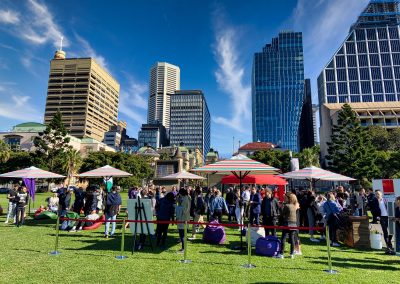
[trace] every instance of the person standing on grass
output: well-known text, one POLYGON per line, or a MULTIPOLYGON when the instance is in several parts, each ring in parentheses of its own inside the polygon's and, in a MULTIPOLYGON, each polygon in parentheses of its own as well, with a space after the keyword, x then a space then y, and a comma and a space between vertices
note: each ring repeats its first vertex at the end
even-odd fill
MULTIPOLYGON (((190 221, 190 206, 191 202, 187 189, 186 189, 182 187, 179 191, 179 194, 177 198, 176 215, 176 221, 181 222, 190 221)), ((182 223, 178 223, 177 228, 178 226, 179 235, 182 247, 178 252, 179 253, 183 253, 184 251, 184 233, 185 235, 184 228, 185 228, 183 223, 182 223)))
POLYGON ((400 196, 398 196, 397 198, 396 196, 396 200, 395 217, 395 230, 396 248, 397 252, 400 252, 400 196))
POLYGON ((7 195, 8 203, 8 208, 7 215, 5 223, 7 224, 9 221, 9 219, 13 219, 15 221, 12 223, 15 223, 16 219, 16 197, 18 189, 18 184, 13 185, 13 189, 10 189, 7 195))
POLYGON ((228 208, 228 222, 231 222, 235 215, 235 197, 232 188, 228 188, 228 191, 225 198, 228 208))
POLYGON ((209 188, 207 191, 206 195, 204 199, 206 206, 207 221, 209 222, 210 221, 210 217, 212 217, 211 206, 212 202, 215 197, 214 195, 214 191, 213 190, 209 188))
POLYGON ((242 199, 244 203, 244 217, 248 219, 249 217, 249 208, 250 194, 251 196, 250 190, 248 186, 246 186, 244 190, 242 192, 242 199))
POLYGON ((106 222, 109 221, 116 221, 117 214, 120 212, 122 201, 120 194, 117 190, 116 187, 113 187, 111 192, 107 194, 105 209, 105 216, 106 220, 105 227, 105 238, 108 238, 109 236, 113 236, 115 232, 116 224, 115 222, 112 222, 112 228, 110 234, 109 231, 110 222, 106 222))
MULTIPOLYGON (((161 198, 159 203, 159 207, 157 211, 157 220, 160 221, 168 221, 172 220, 174 216, 175 202, 175 198, 174 193, 170 192, 165 195, 165 197, 161 198)), ((156 244, 162 248, 165 247, 169 224, 165 223, 166 224, 157 224, 156 233, 156 244)))
POLYGON ((388 227, 388 210, 386 202, 383 198, 382 193, 381 191, 376 191, 376 199, 374 199, 374 207, 377 208, 377 219, 379 219, 382 230, 384 237, 385 242, 388 249, 389 250, 393 250, 393 247, 391 241, 389 240, 388 227))
POLYGON ((28 197, 27 190, 26 186, 22 186, 19 190, 16 196, 16 226, 19 227, 23 225, 25 220, 25 209, 28 201, 28 197))
MULTIPOLYGON (((268 187, 265 191, 265 196, 262 202, 261 209, 261 213, 263 217, 263 225, 266 226, 277 226, 278 222, 279 212, 279 203, 277 199, 273 197, 271 188, 270 190, 268 187)), ((276 229, 271 229, 265 228, 265 234, 266 236, 270 234, 270 231, 274 237, 275 235, 276 237, 276 229)))
MULTIPOLYGON (((297 227, 297 211, 299 208, 299 204, 296 195, 291 193, 285 196, 285 200, 286 204, 284 206, 282 210, 282 218, 283 226, 288 227, 297 227)), ((295 255, 294 253, 295 247, 295 235, 296 229, 286 229, 282 231, 281 244, 281 249, 280 253, 275 257, 284 259, 284 254, 285 244, 288 237, 289 237, 290 249, 290 257, 293 259, 295 255)))
POLYGON ((222 223, 222 216, 224 212, 228 213, 228 208, 224 198, 223 198, 221 193, 220 190, 216 189, 215 193, 215 197, 212 202, 211 207, 212 214, 213 220, 218 220, 219 223, 222 223))
MULTIPOLYGON (((235 191, 235 212, 236 220, 238 224, 243 226, 244 210, 244 203, 242 198, 241 193, 239 188, 236 188, 235 191)), ((244 228, 240 226, 238 230, 240 231, 244 228)))
MULTIPOLYGON (((310 189, 307 193, 307 208, 308 226, 311 227, 315 227, 317 220, 318 222, 317 217, 320 216, 318 207, 316 203, 316 200, 314 192, 310 189)), ((310 237, 310 241, 315 242, 319 242, 319 240, 315 238, 314 237, 314 230, 310 229, 309 231, 310 237)))
POLYGON ((325 213, 325 217, 327 221, 327 225, 329 226, 329 236, 331 241, 331 245, 337 247, 341 246, 340 245, 337 241, 337 239, 336 232, 338 228, 337 226, 337 222, 335 214, 339 213, 341 210, 336 200, 335 196, 333 192, 329 192, 327 196, 327 201, 324 203, 323 208, 325 213))
POLYGON ((249 221, 252 226, 254 224, 259 225, 259 218, 261 211, 261 197, 259 193, 257 191, 255 187, 252 187, 251 192, 249 203, 250 211, 250 216, 249 221))
MULTIPOLYGON (((194 201, 194 208, 192 209, 194 213, 194 222, 204 222, 203 217, 204 212, 205 214, 205 203, 201 189, 198 185, 195 190, 194 201)), ((192 229, 192 237, 189 239, 193 240, 196 239, 196 231, 198 227, 197 225, 193 224, 192 229)))

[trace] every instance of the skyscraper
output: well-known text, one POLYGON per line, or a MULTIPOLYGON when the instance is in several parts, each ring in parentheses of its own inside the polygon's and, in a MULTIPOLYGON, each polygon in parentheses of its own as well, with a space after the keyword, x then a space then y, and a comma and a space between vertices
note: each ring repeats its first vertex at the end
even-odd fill
POLYGON ((320 129, 321 151, 323 156, 327 154, 327 143, 332 133, 332 124, 336 124, 338 111, 345 102, 349 103, 359 118, 362 125, 366 126, 371 124, 384 126, 389 129, 400 126, 400 38, 399 29, 400 23, 399 0, 371 0, 357 20, 351 27, 348 35, 322 71, 318 79, 318 89, 321 125, 320 129))
POLYGON ((203 92, 199 90, 183 90, 181 91, 175 91, 175 94, 171 96, 171 109, 170 113, 171 117, 170 132, 170 145, 179 145, 182 141, 186 147, 193 149, 199 148, 205 158, 210 148, 210 124, 211 122, 210 115, 206 101, 203 92))
POLYGON ((298 142, 298 130, 304 94, 304 65, 303 52, 302 33, 289 31, 279 33, 278 37, 272 39, 272 43, 265 46, 261 52, 255 53, 253 61, 252 80, 252 117, 253 141, 270 142, 278 145, 283 148, 298 151, 299 147, 298 142))
POLYGON ((118 121, 118 106, 120 85, 109 73, 92 58, 66 58, 64 51, 58 50, 50 64, 50 71, 44 119, 46 124, 50 122, 57 111, 60 111, 62 115, 62 121, 72 136, 80 138, 89 137, 101 142, 105 134, 112 125, 117 125, 118 121))
POLYGON ((314 112, 312 103, 312 99, 310 79, 306 79, 305 82, 304 97, 301 115, 299 126, 299 145, 300 151, 306 148, 310 148, 315 145, 314 128, 315 130, 314 123, 314 112))
POLYGON ((149 103, 148 101, 148 115, 147 124, 153 124, 158 122, 168 129, 169 129, 170 125, 170 97, 175 91, 180 89, 180 71, 179 67, 165 62, 158 62, 151 67, 150 74, 149 103))

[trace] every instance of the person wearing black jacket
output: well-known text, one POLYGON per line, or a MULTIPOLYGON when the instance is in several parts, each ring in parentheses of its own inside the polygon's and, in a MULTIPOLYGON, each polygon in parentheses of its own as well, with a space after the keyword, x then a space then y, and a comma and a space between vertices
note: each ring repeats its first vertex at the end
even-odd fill
POLYGON ((70 207, 71 199, 73 188, 61 188, 58 190, 59 204, 59 216, 62 217, 66 216, 67 212, 70 207))
POLYGON ((259 225, 259 216, 261 212, 261 202, 262 202, 260 194, 257 192, 255 187, 253 187, 251 191, 250 199, 249 204, 250 216, 249 220, 250 224, 254 224, 259 225))
POLYGON ((367 204, 371 212, 373 218, 372 221, 373 224, 377 224, 377 219, 379 212, 379 207, 376 206, 377 202, 376 197, 372 188, 371 188, 367 191, 369 192, 367 198, 367 204))
MULTIPOLYGON (((271 189, 267 188, 269 189, 266 189, 266 194, 262 202, 261 209, 261 213, 263 217, 263 225, 266 226, 277 226, 278 222, 279 213, 280 213, 278 200, 273 197, 271 189)), ((265 234, 266 236, 270 234, 270 231, 274 237, 275 235, 276 237, 276 229, 271 229, 265 228, 265 234)))
POLYGON ((19 227, 24 224, 25 218, 25 208, 28 201, 28 198, 27 189, 24 185, 23 187, 19 189, 18 193, 17 193, 15 198, 16 202, 16 226, 19 227))
MULTIPOLYGON (((310 191, 307 192, 307 205, 306 203, 307 208, 308 226, 311 227, 315 227, 317 221, 319 221, 319 215, 319 211, 318 207, 316 203, 316 198, 314 192, 310 190, 310 191)), ((315 242, 319 242, 319 240, 315 238, 314 237, 314 230, 310 229, 309 231, 310 237, 310 241, 315 242)))
MULTIPOLYGON (((196 187, 194 197, 192 200, 194 200, 193 205, 194 206, 193 210, 194 214, 194 218, 193 221, 196 222, 203 222, 203 216, 205 213, 205 202, 203 196, 202 191, 200 187, 196 187)), ((198 226, 194 224, 193 223, 192 230, 192 237, 188 239, 193 240, 196 238, 196 230, 198 226)))
MULTIPOLYGON (((160 221, 168 221, 172 220, 175 212, 175 197, 173 193, 174 192, 170 192, 165 195, 165 197, 161 198, 159 204, 159 208, 157 211, 157 220, 160 221)), ((156 233, 157 246, 159 246, 164 247, 166 241, 169 224, 167 223, 165 224, 157 224, 156 233)))
POLYGON ((235 196, 232 188, 228 188, 228 191, 225 198, 228 208, 228 221, 230 222, 232 221, 232 217, 235 218, 235 196))

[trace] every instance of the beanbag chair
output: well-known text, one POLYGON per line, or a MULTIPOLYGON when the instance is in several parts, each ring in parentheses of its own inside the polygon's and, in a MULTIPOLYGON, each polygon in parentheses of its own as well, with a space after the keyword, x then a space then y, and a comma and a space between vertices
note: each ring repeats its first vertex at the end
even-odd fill
POLYGON ((93 230, 99 228, 105 220, 105 215, 102 215, 98 220, 94 221, 93 220, 93 225, 89 226, 85 226, 84 225, 83 230, 93 230))
POLYGON ((265 232, 264 228, 260 227, 251 227, 251 242, 252 246, 255 246, 258 239, 262 237, 264 238, 265 236, 265 232))
POLYGON ((35 216, 36 221, 37 220, 50 219, 57 219, 57 214, 54 213, 49 211, 44 211, 39 214, 35 216))
POLYGON ((278 255, 280 251, 281 247, 281 242, 277 237, 273 236, 267 236, 266 238, 262 237, 259 238, 256 243, 256 254, 261 256, 265 256, 272 257, 278 255))
POLYGON ((203 233, 203 241, 207 243, 214 244, 222 244, 225 242, 226 238, 224 227, 219 225, 218 221, 215 220, 210 222, 211 225, 206 226, 203 233))

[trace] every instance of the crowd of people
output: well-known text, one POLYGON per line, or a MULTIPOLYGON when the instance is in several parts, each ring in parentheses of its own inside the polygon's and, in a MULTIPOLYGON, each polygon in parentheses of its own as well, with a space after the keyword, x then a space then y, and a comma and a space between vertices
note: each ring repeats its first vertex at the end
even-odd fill
MULTIPOLYGON (((277 257, 283 258, 286 240, 289 239, 290 247, 290 257, 301 253, 300 241, 297 227, 309 227, 310 242, 318 242, 326 240, 324 230, 316 230, 312 228, 328 225, 331 245, 340 246, 337 240, 336 233, 340 225, 340 219, 343 212, 356 216, 365 216, 370 209, 372 216, 372 223, 380 223, 388 251, 393 249, 391 237, 388 233, 389 218, 387 205, 380 191, 375 192, 371 189, 366 192, 363 188, 355 192, 348 190, 341 186, 334 190, 325 194, 316 194, 312 189, 295 189, 285 194, 283 200, 278 200, 277 190, 266 186, 261 187, 247 186, 240 188, 227 187, 224 198, 222 192, 216 187, 204 190, 203 188, 187 186, 179 189, 175 186, 168 192, 165 187, 134 187, 129 190, 128 199, 142 198, 151 200, 152 211, 158 221, 186 221, 203 222, 204 220, 222 222, 222 216, 227 215, 228 222, 237 222, 238 230, 242 230, 246 219, 251 225, 278 226, 284 226, 281 237, 282 248, 277 257)), ((41 206, 40 211, 49 211, 57 214, 62 217, 67 217, 69 212, 74 212, 78 218, 84 213, 86 220, 76 222, 66 221, 61 228, 74 232, 88 226, 99 220, 101 213, 105 215, 104 237, 114 236, 116 225, 115 220, 121 209, 122 199, 118 188, 114 187, 106 194, 102 187, 92 186, 85 190, 76 187, 60 188, 47 199, 47 206, 41 206)), ((7 196, 9 203, 5 224, 12 220, 19 227, 24 224, 25 210, 28 200, 27 187, 16 184, 7 196)), ((169 225, 164 223, 157 225, 155 237, 157 246, 165 247, 169 225)), ((179 237, 182 247, 180 252, 184 252, 184 229, 183 224, 178 224, 179 237)), ((397 229, 400 236, 400 198, 398 196, 396 212, 397 229)), ((192 225, 191 230, 191 236, 188 240, 193 240, 204 226, 192 225)), ((277 230, 273 228, 265 228, 265 235, 277 236, 277 230)))

